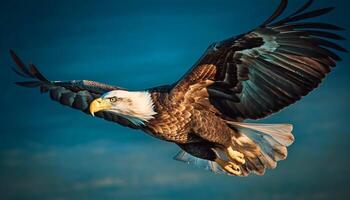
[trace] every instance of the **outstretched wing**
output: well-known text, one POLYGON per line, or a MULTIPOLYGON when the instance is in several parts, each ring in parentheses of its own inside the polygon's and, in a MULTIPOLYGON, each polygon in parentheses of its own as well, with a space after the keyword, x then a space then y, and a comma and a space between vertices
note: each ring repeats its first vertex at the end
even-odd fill
MULTIPOLYGON (((57 101, 63 105, 71 107, 82 111, 85 113, 89 114, 89 105, 94 99, 99 98, 102 94, 112 90, 122 89, 117 87, 105 84, 92 81, 84 80, 62 81, 50 81, 45 78, 39 71, 35 65, 31 64, 27 67, 15 53, 10 49, 10 53, 14 61, 17 65, 17 68, 12 68, 19 76, 33 80, 21 82, 16 82, 16 84, 22 86, 32 88, 40 88, 41 93, 49 92, 50 96, 52 100, 57 101)), ((138 128, 127 120, 109 112, 98 112, 95 116, 105 119, 109 121, 116 122, 124 126, 127 126, 131 128, 138 128)))
POLYGON ((344 38, 329 31, 337 31, 343 29, 334 25, 325 23, 304 22, 300 21, 329 13, 334 8, 324 8, 306 12, 305 10, 312 4, 311 0, 295 12, 282 20, 275 22, 276 18, 280 16, 287 6, 287 0, 282 0, 280 5, 273 15, 269 18, 259 27, 247 33, 211 45, 206 52, 193 68, 175 85, 174 91, 180 90, 189 91, 190 86, 209 79, 213 83, 207 87, 207 95, 211 104, 225 116, 234 119, 240 120, 248 118, 257 119, 265 117, 295 102, 318 86, 322 80, 341 59, 332 50, 347 52, 344 48, 336 44, 331 40, 343 40, 344 38))

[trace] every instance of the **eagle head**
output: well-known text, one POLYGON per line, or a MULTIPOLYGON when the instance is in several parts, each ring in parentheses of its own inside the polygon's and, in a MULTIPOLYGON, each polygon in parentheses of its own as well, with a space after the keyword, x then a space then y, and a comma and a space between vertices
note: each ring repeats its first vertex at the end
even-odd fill
POLYGON ((134 91, 118 90, 114 90, 104 94, 99 98, 96 99, 91 102, 89 107, 90 113, 94 116, 95 113, 101 111, 110 112, 127 119, 136 125, 143 125, 151 119, 154 118, 154 115, 157 114, 154 110, 154 103, 151 96, 149 92, 145 91, 134 91))

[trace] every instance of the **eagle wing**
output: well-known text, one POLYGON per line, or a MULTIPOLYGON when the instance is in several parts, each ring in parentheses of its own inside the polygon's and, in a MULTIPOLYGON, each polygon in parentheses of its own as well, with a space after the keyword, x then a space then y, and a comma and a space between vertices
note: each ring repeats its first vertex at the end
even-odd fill
MULTIPOLYGON (((80 110, 89 115, 89 105, 94 99, 99 98, 102 94, 112 90, 122 89, 121 88, 105 84, 87 80, 58 81, 50 81, 45 78, 39 71, 35 65, 31 64, 27 67, 15 53, 10 49, 10 53, 13 59, 17 66, 17 68, 12 69, 20 76, 28 79, 32 79, 31 81, 17 82, 15 83, 18 85, 31 88, 40 88, 40 93, 49 93, 52 100, 57 101, 63 105, 68 106, 72 108, 80 110)), ((94 115, 109 121, 116 122, 124 126, 132 128, 137 128, 136 126, 127 120, 115 114, 108 112, 99 112, 94 115)))
POLYGON ((344 48, 329 40, 344 40, 344 38, 330 31, 342 30, 342 28, 326 23, 302 22, 304 20, 322 15, 330 12, 333 8, 324 8, 307 12, 305 11, 314 1, 309 1, 294 13, 279 21, 274 22, 283 12, 287 6, 288 0, 282 0, 280 5, 271 17, 266 20, 262 25, 247 33, 211 45, 199 61, 184 76, 181 80, 176 83, 173 89, 174 96, 179 90, 188 91, 192 85, 209 79, 213 83, 206 86, 209 102, 226 117, 238 120, 263 118, 297 101, 317 87, 341 58, 331 50, 347 52, 344 48))

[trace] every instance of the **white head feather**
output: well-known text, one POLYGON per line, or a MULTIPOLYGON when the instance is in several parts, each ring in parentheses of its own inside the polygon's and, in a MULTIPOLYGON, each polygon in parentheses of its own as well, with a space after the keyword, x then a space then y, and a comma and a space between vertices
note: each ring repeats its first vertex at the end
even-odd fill
POLYGON ((153 119, 155 114, 158 114, 154 110, 154 103, 149 92, 145 91, 135 91, 115 90, 104 94, 101 98, 103 99, 106 98, 117 97, 118 101, 114 103, 113 107, 109 111, 117 114, 127 119, 136 125, 142 125, 152 119, 153 119))

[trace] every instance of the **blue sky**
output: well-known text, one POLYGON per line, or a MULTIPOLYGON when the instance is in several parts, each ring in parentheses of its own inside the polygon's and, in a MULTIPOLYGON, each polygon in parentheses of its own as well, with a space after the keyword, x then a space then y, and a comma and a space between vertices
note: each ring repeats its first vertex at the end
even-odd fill
MULTIPOLYGON (((296 141, 289 149, 288 159, 279 163, 277 169, 267 172, 264 177, 252 176, 246 178, 228 177, 193 168, 171 159, 178 149, 176 145, 154 139, 139 131, 132 130, 92 117, 50 101, 47 95, 40 95, 38 91, 17 87, 12 83, 20 79, 9 69, 12 64, 7 49, 12 48, 26 61, 35 63, 48 78, 53 80, 88 79, 112 84, 131 89, 141 89, 176 81, 201 55, 210 43, 245 32, 256 26, 272 13, 279 1, 250 0, 246 1, 230 0, 163 1, 159 0, 103 1, 34 1, 1 1, 0 10, 0 71, 2 90, 0 101, 1 108, 0 145, 0 199, 45 199, 49 200, 92 199, 239 199, 348 199, 350 181, 348 173, 350 131, 348 127, 350 107, 350 55, 340 54, 344 59, 319 88, 301 101, 277 114, 259 122, 266 123, 294 123, 296 141)), ((335 22, 346 29, 350 27, 348 8, 349 2, 317 0, 314 6, 337 6, 336 11, 319 19, 325 22, 335 22)), ((303 1, 298 0, 291 3, 289 9, 300 5, 303 1)), ((340 43, 349 49, 349 41, 340 43)), ((349 31, 342 34, 349 38, 349 31)))

